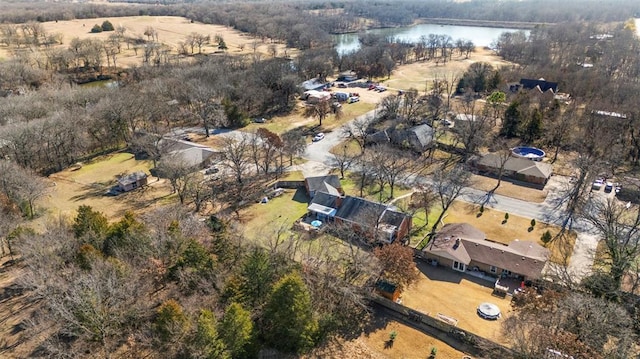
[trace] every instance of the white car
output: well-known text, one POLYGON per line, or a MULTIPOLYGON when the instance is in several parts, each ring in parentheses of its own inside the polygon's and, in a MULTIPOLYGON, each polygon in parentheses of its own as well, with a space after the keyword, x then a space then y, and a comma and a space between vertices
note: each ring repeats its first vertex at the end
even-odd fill
POLYGON ((599 191, 602 187, 604 185, 604 181, 601 179, 597 179, 593 182, 592 186, 592 190, 599 191))
POLYGON ((318 133, 313 137, 312 141, 315 142, 317 142, 323 139, 324 139, 325 136, 324 133, 318 133))
POLYGON ((349 97, 348 101, 346 102, 351 103, 359 102, 360 100, 360 98, 356 96, 351 96, 353 97, 349 97))

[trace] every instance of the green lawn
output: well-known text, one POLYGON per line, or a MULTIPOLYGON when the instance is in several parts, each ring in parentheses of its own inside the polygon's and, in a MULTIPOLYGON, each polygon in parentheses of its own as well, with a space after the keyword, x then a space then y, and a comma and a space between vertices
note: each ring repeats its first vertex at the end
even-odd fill
POLYGON ((281 228, 289 232, 295 220, 301 217, 307 212, 308 198, 304 189, 286 189, 284 195, 271 199, 267 204, 259 204, 257 203, 242 211, 240 216, 245 220, 244 227, 245 235, 250 239, 260 242, 268 239, 268 236, 276 234, 281 228))
MULTIPOLYGON (((388 202, 390 199, 390 187, 387 185, 381 192, 379 185, 372 183, 364 187, 362 197, 374 201, 388 202)), ((345 193, 345 194, 353 196, 360 196, 359 175, 360 174, 346 171, 344 177, 341 181, 342 187, 345 193)), ((410 190, 412 189, 396 184, 394 191, 394 197, 397 198, 412 191, 410 190)), ((334 172, 339 176, 339 170, 334 172)))

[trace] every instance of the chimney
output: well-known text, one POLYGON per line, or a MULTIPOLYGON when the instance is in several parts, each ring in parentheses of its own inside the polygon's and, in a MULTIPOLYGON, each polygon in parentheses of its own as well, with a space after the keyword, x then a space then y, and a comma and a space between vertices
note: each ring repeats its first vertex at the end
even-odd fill
POLYGON ((340 208, 342 204, 343 198, 343 196, 337 196, 336 199, 336 208, 340 208))

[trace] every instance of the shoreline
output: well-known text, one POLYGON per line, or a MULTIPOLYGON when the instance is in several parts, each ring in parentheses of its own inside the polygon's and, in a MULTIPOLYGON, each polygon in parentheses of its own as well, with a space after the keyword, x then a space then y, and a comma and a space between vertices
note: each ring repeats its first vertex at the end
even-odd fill
POLYGON ((420 18, 416 20, 415 24, 433 24, 440 25, 463 26, 485 27, 498 28, 506 28, 526 30, 530 30, 540 26, 552 26, 552 23, 521 22, 513 21, 502 21, 480 20, 466 19, 444 18, 420 18))

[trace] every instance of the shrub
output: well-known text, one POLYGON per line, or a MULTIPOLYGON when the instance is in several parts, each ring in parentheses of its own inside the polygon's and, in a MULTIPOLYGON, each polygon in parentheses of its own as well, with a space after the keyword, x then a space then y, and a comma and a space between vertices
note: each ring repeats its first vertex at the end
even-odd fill
POLYGON ((508 221, 509 217, 509 214, 507 213, 505 213, 504 220, 507 221, 508 221))
POLYGON ((398 334, 397 331, 394 330, 390 333, 389 338, 392 342, 393 341, 395 340, 398 334))
POLYGON ((552 236, 549 230, 548 230, 544 232, 541 237, 541 241, 546 245, 552 240, 552 236))
POLYGON ((532 219, 530 223, 531 225, 531 227, 535 227, 536 223, 535 219, 532 219))
POLYGON ((114 27, 110 21, 106 20, 102 23, 101 27, 102 31, 114 31, 114 27))
POLYGON ((92 33, 101 33, 103 30, 101 26, 97 24, 96 24, 92 27, 91 32, 92 33))

